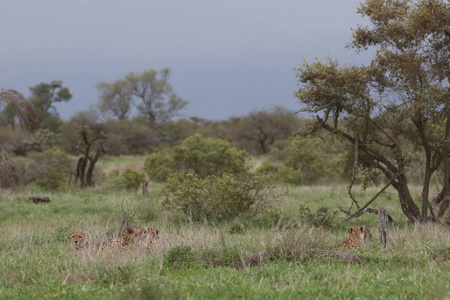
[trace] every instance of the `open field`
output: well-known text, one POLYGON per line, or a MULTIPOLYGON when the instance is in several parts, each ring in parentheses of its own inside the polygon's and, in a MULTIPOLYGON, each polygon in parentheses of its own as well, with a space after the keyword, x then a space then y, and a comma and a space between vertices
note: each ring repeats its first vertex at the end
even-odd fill
MULTIPOLYGON (((268 212, 250 221, 238 220, 227 224, 193 223, 164 211, 161 205, 161 186, 150 183, 148 196, 144 197, 138 193, 120 192, 102 186, 87 190, 74 189, 65 193, 45 193, 30 186, 20 191, 0 190, 0 299, 234 299, 450 299, 450 261, 441 263, 436 260, 450 253, 450 229, 435 224, 413 225, 406 222, 398 206, 396 194, 390 189, 375 202, 375 207, 385 206, 397 223, 390 228, 390 248, 384 249, 378 245, 377 215, 367 214, 346 224, 340 212, 327 227, 317 227, 303 222, 298 218, 300 205, 307 205, 313 211, 323 205, 334 209, 336 202, 346 207, 349 203, 345 186, 295 187, 268 212), (71 232, 79 231, 86 232, 91 240, 106 240, 117 236, 120 229, 123 211, 133 212, 137 209, 133 225, 159 228, 162 242, 159 247, 148 249, 133 245, 125 249, 109 249, 76 254, 69 245, 68 237, 71 232), (345 228, 352 225, 364 225, 371 229, 374 239, 363 249, 351 253, 361 258, 361 264, 351 264, 326 257, 309 256, 306 251, 311 248, 329 249, 346 238, 345 228), (273 257, 258 266, 243 268, 232 268, 239 264, 242 256, 267 249, 273 257), (205 258, 221 258, 225 266, 206 268, 200 261, 205 258), (49 196, 52 202, 36 205, 28 201, 28 196, 49 196), (189 246, 191 251, 181 252, 179 245, 189 246), (289 255, 295 249, 301 254, 294 258, 289 255), (180 264, 168 263, 170 256, 180 264)), ((377 189, 363 192, 356 187, 358 197, 368 201, 377 189)), ((128 164, 138 165, 137 160, 129 159, 128 164)), ((115 168, 106 164, 109 172, 115 168)))

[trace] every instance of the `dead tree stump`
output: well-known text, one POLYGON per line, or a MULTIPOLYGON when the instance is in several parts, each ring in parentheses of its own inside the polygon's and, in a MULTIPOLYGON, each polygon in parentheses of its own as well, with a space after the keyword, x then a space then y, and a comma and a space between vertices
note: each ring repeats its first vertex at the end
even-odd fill
POLYGON ((379 235, 380 241, 384 248, 386 248, 389 242, 388 233, 389 228, 388 221, 388 216, 387 211, 385 207, 382 207, 378 209, 379 221, 379 235))
POLYGON ((147 187, 148 189, 149 180, 144 180, 142 184, 142 191, 144 196, 146 196, 148 194, 148 190, 147 187))
POLYGON ((35 204, 50 202, 50 201, 49 197, 43 197, 31 196, 30 195, 29 200, 35 204))

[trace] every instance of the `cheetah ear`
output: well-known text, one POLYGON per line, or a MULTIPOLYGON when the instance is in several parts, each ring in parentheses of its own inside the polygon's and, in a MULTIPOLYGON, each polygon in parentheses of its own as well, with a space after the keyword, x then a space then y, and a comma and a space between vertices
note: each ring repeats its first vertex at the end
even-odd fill
POLYGON ((361 226, 361 232, 364 232, 365 230, 365 225, 361 226))
POLYGON ((349 234, 352 233, 353 230, 352 227, 348 227, 347 230, 347 231, 349 234))
POLYGON ((126 229, 129 234, 133 233, 133 229, 130 227, 129 227, 126 229))
POLYGON ((159 230, 157 229, 155 231, 157 236, 159 234, 159 230))

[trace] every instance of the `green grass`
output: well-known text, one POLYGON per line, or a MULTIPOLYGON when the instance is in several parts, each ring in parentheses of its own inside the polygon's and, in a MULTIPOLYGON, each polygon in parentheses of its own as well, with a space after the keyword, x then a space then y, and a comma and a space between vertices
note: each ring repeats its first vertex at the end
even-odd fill
MULTIPOLYGON (((0 190, 0 299, 396 299, 450 299, 450 263, 437 263, 435 259, 450 254, 450 231, 448 227, 433 224, 411 225, 406 221, 399 208, 398 200, 393 190, 389 190, 375 201, 375 207, 385 206, 396 221, 390 229, 391 244, 385 250, 377 242, 377 215, 365 214, 360 218, 346 223, 340 214, 329 228, 317 228, 299 223, 297 218, 300 205, 306 205, 314 210, 321 206, 328 206, 334 210, 336 202, 347 208, 350 204, 345 186, 311 187, 290 188, 288 194, 271 209, 291 221, 294 226, 283 231, 277 229, 269 214, 260 216, 256 221, 239 220, 245 230, 232 232, 229 224, 193 224, 164 210, 160 205, 161 191, 159 184, 150 184, 148 197, 144 197, 137 193, 119 192, 104 186, 88 190, 73 189, 66 193, 46 193, 30 187, 20 191, 0 190), (149 226, 160 229, 162 244, 157 248, 149 250, 134 246, 124 249, 109 249, 99 252, 74 253, 69 244, 68 235, 76 230, 86 232, 90 240, 106 240, 118 235, 123 212, 137 210, 134 223, 139 226, 149 226), (362 263, 354 265, 328 258, 303 255, 293 260, 283 254, 295 248, 307 249, 311 247, 329 248, 346 238, 345 228, 351 225, 365 225, 373 230, 374 239, 363 249, 354 252, 362 258, 362 263), (200 258, 219 257, 225 262, 265 249, 278 250, 281 254, 259 266, 240 269, 229 267, 206 268, 199 262, 200 258), (185 256, 192 261, 180 267, 173 267, 164 261, 171 249, 179 245, 189 246, 194 256, 185 256), (51 203, 35 205, 28 201, 30 195, 50 196, 51 203)), ((356 188, 354 193, 364 203, 376 193, 375 188, 364 192, 356 188)), ((138 159, 128 158, 128 164, 138 164, 138 159)), ((115 168, 105 164, 111 170, 115 168)))

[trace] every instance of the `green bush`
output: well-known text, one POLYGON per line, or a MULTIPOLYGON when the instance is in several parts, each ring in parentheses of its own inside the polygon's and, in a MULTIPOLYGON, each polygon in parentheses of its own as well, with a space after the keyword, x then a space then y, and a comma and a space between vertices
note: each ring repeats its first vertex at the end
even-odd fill
POLYGON ((68 177, 71 165, 71 160, 68 154, 55 147, 40 153, 31 154, 32 162, 27 174, 30 178, 34 178, 34 183, 43 189, 57 191, 65 191, 68 187, 68 177))
POLYGON ((119 189, 136 191, 140 186, 144 180, 145 179, 145 175, 143 173, 135 171, 131 169, 127 168, 115 181, 115 187, 119 189))
POLYGON ((195 262, 196 257, 192 250, 190 246, 178 245, 168 250, 164 258, 164 262, 163 263, 165 267, 181 268, 188 267, 192 266, 195 262))
POLYGON ((331 209, 327 206, 319 206, 315 212, 311 211, 309 207, 305 205, 300 205, 299 210, 299 214, 300 220, 304 222, 317 227, 321 227, 330 228, 336 222, 336 218, 338 211, 335 209, 331 209))
POLYGON ((231 146, 229 142, 225 140, 208 138, 203 138, 201 134, 196 134, 186 139, 182 145, 175 147, 175 153, 174 157, 178 172, 182 174, 187 173, 193 173, 198 175, 199 177, 204 178, 210 175, 215 175, 220 176, 225 173, 232 174, 240 174, 247 171, 246 165, 245 165, 248 155, 246 151, 241 151, 231 146))
POLYGON ((165 152, 156 152, 147 156, 145 160, 144 170, 147 174, 151 180, 158 182, 163 182, 168 178, 170 174, 175 172, 175 161, 169 153, 165 152))
POLYGON ((273 187, 266 176, 256 175, 234 175, 226 174, 221 177, 212 175, 203 179, 194 174, 186 174, 180 178, 174 177, 169 178, 162 187, 164 197, 163 206, 172 211, 180 212, 196 221, 200 221, 203 218, 220 221, 231 220, 244 213, 249 213, 251 217, 265 210, 269 204, 274 198, 273 191, 273 187))

